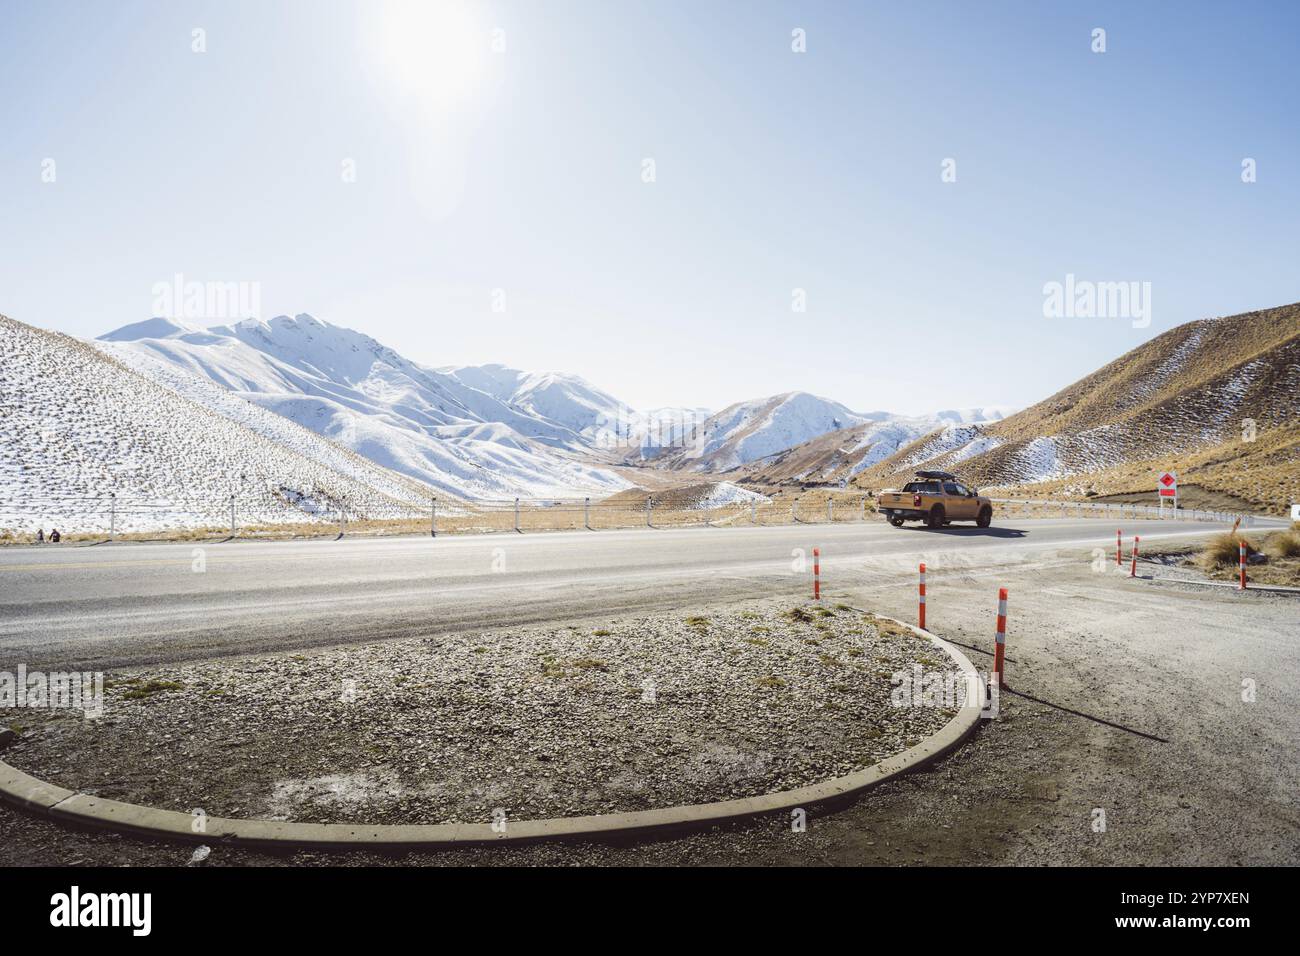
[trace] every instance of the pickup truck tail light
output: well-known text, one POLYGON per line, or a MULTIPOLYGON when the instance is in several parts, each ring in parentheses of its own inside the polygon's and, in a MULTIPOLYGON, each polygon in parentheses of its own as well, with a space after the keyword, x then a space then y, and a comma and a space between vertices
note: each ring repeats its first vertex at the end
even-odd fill
POLYGON ((922 502, 922 498, 920 494, 913 494, 912 498, 913 506, 917 508, 921 506, 922 502))

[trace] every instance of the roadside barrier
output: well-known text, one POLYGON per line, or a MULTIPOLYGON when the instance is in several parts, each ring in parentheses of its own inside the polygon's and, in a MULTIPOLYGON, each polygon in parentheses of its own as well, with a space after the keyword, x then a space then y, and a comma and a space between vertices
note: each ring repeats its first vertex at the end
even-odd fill
POLYGON ((814 600, 820 600, 820 560, 819 562, 820 553, 819 548, 813 548, 813 560, 814 590, 813 594, 814 600))
POLYGON ((995 642, 994 673, 999 689, 1006 687, 1004 668, 1005 636, 1008 592, 1006 588, 999 588, 998 609, 995 642))
POLYGON ((1130 573, 1130 577, 1136 577, 1136 565, 1139 553, 1139 548, 1140 536, 1135 536, 1132 551, 1132 557, 1130 573))
MULTIPOLYGON (((1078 517, 1096 516, 1100 517, 1111 516, 1130 517, 1134 519, 1216 522, 1226 523, 1238 518, 1248 527, 1253 526, 1257 516, 1253 515, 1196 509, 1174 509, 1128 503, 1096 502, 1077 502, 1075 512, 1078 517)), ((989 498, 995 504, 1017 508, 1032 516, 1036 509, 1040 516, 1051 517, 1059 508, 1061 517, 1068 517, 1067 504, 1058 500, 1043 499, 989 498)))
MULTIPOLYGON (((276 526, 315 525, 341 534, 427 531, 430 537, 468 533, 633 528, 729 527, 744 523, 757 526, 863 522, 877 516, 870 496, 855 490, 821 489, 794 497, 730 498, 713 503, 672 496, 672 492, 620 493, 609 497, 458 499, 439 494, 416 500, 401 500, 380 495, 350 496, 309 489, 302 492, 285 487, 265 488, 251 484, 234 493, 163 500, 109 492, 101 496, 7 500, 0 496, 0 529, 20 538, 52 524, 67 534, 103 534, 106 538, 183 528, 201 529, 208 535, 270 534, 276 526), (825 508, 802 499, 827 494, 825 508)), ((1228 523, 1239 517, 1241 528, 1252 528, 1257 520, 1279 524, 1278 516, 1240 515, 1197 509, 1174 510, 1130 504, 993 498, 1001 518, 1074 516, 1132 520, 1149 518, 1228 523)))
POLYGON ((922 562, 919 566, 919 606, 918 617, 919 621, 918 626, 922 629, 926 629, 926 565, 922 562))

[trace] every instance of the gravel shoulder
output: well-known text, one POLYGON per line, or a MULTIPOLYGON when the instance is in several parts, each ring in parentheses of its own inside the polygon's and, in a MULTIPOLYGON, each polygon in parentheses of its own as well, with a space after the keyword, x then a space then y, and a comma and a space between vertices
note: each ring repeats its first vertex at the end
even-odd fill
POLYGON ((116 800, 219 816, 327 823, 463 823, 585 815, 719 801, 802 787, 866 768, 919 742, 953 718, 965 688, 921 706, 894 706, 895 675, 953 670, 942 651, 905 629, 840 606, 768 603, 764 608, 615 620, 602 627, 517 628, 398 641, 284 656, 266 656, 112 673, 107 682, 102 716, 88 721, 77 712, 26 709, 21 740, 4 754, 8 763, 61 786, 116 800))

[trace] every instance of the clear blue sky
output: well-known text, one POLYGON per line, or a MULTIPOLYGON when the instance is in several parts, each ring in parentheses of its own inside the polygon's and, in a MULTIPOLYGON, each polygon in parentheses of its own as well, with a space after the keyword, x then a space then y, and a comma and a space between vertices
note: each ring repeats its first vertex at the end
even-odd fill
POLYGON ((85 337, 150 316, 154 285, 180 273, 190 280, 260 282, 262 317, 301 312, 360 329, 426 364, 497 362, 577 372, 636 406, 712 405, 796 388, 830 396, 856 408, 909 412, 980 403, 1030 404, 1176 323, 1300 301, 1300 119, 1296 75, 1300 3, 913 3, 531 2, 403 5, 331 2, 0 2, 0 313, 85 337), (1120 318, 1043 318, 1043 286, 1070 273, 1087 280, 1151 282, 1153 322, 1143 330, 1120 318), (1258 182, 1241 183, 1244 157, 1256 159, 1258 182), (791 312, 792 289, 806 289, 807 313, 791 312), (941 162, 956 159, 957 182, 940 182, 941 162), (1091 52, 1093 28, 1106 29, 1106 53, 1091 52), (807 53, 791 52, 793 29, 806 30, 807 53), (654 158, 657 182, 642 182, 642 159, 654 158), (192 29, 206 31, 206 53, 192 52, 192 29), (505 290, 506 313, 492 312, 492 289, 505 290), (56 181, 42 182, 43 160, 53 158, 56 181), (492 51, 493 28, 504 30, 505 52, 492 51), (355 160, 356 182, 340 175, 346 159, 355 160))

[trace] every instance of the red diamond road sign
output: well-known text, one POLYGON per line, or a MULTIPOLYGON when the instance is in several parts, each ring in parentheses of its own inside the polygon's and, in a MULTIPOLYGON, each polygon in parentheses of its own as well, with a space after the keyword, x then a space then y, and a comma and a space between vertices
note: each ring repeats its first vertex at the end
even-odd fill
POLYGON ((1158 480, 1158 492, 1160 496, 1176 497, 1176 476, 1170 472, 1166 472, 1161 474, 1158 480))

